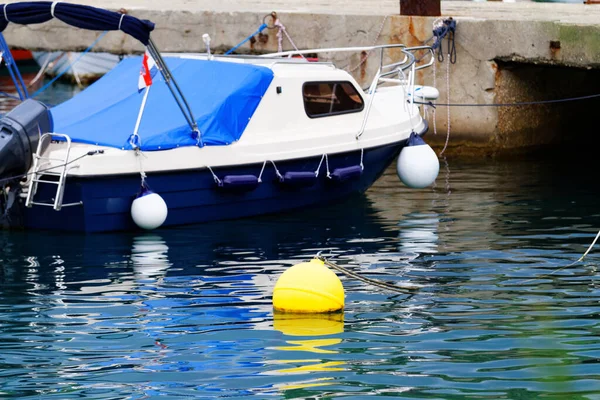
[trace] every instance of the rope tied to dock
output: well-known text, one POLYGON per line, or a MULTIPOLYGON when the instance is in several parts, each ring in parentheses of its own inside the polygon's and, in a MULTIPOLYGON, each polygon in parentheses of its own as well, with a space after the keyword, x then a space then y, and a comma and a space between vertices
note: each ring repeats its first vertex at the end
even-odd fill
POLYGON ((600 232, 599 230, 591 244, 585 252, 580 258, 573 262, 569 264, 554 270, 550 273, 541 275, 534 278, 529 279, 519 282, 519 284, 523 284, 532 282, 538 279, 548 278, 548 277, 552 276, 557 273, 578 263, 583 261, 588 254, 594 246, 600 237, 600 232))
POLYGON ((589 95, 559 99, 546 100, 522 102, 506 103, 491 103, 487 104, 469 103, 433 103, 432 101, 426 102, 413 101, 414 104, 427 105, 433 107, 434 109, 439 106, 446 107, 506 107, 517 106, 540 105, 557 103, 577 101, 592 99, 596 98, 600 98, 600 94, 593 94, 589 95))
POLYGON ((256 31, 251 34, 239 43, 223 54, 227 55, 231 54, 247 42, 253 39, 254 37, 255 36, 261 34, 264 29, 269 28, 267 24, 263 22, 256 31))
POLYGON ((435 21, 433 25, 433 36, 435 39, 431 47, 434 51, 438 49, 438 61, 443 62, 444 60, 443 45, 443 39, 447 37, 448 39, 448 60, 453 64, 455 64, 457 59, 456 56, 455 35, 457 22, 451 17, 446 19, 440 18, 435 21))
MULTIPOLYGON (((274 23, 274 26, 278 28, 277 38, 278 40, 278 52, 282 52, 283 50, 282 44, 283 40, 284 33, 286 37, 294 49, 295 50, 299 52, 299 50, 292 39, 287 31, 286 27, 280 22, 279 18, 277 18, 274 23)), ((300 55, 303 59, 307 59, 301 53, 300 55)))

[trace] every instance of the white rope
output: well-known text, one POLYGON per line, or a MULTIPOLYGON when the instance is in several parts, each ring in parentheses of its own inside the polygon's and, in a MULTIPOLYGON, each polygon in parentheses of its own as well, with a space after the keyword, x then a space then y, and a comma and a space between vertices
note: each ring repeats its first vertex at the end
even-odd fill
POLYGON ((54 1, 51 5, 51 15, 54 19, 55 17, 54 13, 56 4, 60 2, 58 1, 54 1))
MULTIPOLYGON (((298 47, 295 44, 288 33, 285 27, 279 20, 280 19, 276 19, 274 23, 274 26, 279 27, 278 32, 276 36, 277 36, 278 40, 278 52, 282 52, 283 50, 282 44, 283 40, 283 35, 284 33, 286 37, 294 49, 294 50, 299 51, 298 47)), ((300 56, 304 59, 305 59, 304 55, 300 54, 300 56)))
MULTIPOLYGON (((447 100, 447 104, 450 104, 450 80, 449 82, 450 76, 449 78, 450 72, 450 54, 448 54, 448 57, 446 61, 446 82, 447 100)), ((440 156, 443 154, 447 147, 449 142, 450 132, 450 108, 452 107, 447 107, 447 134, 445 144, 441 152, 440 151, 440 156)))
POLYGON ((258 182, 261 183, 262 183, 262 175, 266 166, 267 162, 271 162, 274 168, 275 172, 277 176, 280 180, 283 180, 283 176, 280 173, 276 166, 274 161, 270 160, 265 160, 262 167, 258 178, 258 182))
POLYGON ((222 183, 222 182, 218 177, 213 171, 211 167, 209 166, 207 166, 207 168, 211 173, 216 184, 221 185, 222 183))
POLYGON ((567 265, 554 270, 551 273, 539 276, 535 278, 528 279, 520 282, 520 284, 529 283, 537 279, 541 279, 544 278, 549 277, 557 273, 578 263, 582 261, 591 250, 593 248, 597 241, 600 236, 600 231, 599 231, 592 243, 588 248, 587 250, 580 258, 573 262, 567 265))
POLYGON ((363 158, 364 154, 364 150, 365 149, 361 148, 361 155, 360 164, 361 170, 364 170, 363 158))
POLYGON ((265 168, 267 161, 265 160, 262 167, 258 178, 258 182, 261 183, 262 183, 262 179, 261 178, 265 168))
POLYGON ((320 169, 322 165, 323 161, 325 157, 325 154, 323 154, 318 166, 317 170, 315 172, 315 177, 318 177, 320 169))
POLYGON ((7 16, 7 9, 6 11, 8 4, 4 4, 4 7, 3 8, 5 20, 8 22, 10 22, 10 21, 7 16))
POLYGON ((270 161, 272 164, 275 170, 275 172, 277 176, 280 180, 283 180, 283 176, 280 173, 276 166, 274 161, 270 160, 270 161))
POLYGON ((415 68, 415 64, 413 63, 411 70, 407 76, 402 69, 399 69, 399 78, 401 75, 403 83, 401 86, 404 96, 408 100, 403 102, 403 110, 409 114, 409 120, 411 127, 411 131, 415 131, 414 123, 413 118, 413 111, 412 106, 414 106, 414 91, 415 93, 414 84, 414 79, 416 72, 415 68))
POLYGON ((120 32, 121 28, 122 22, 125 16, 125 14, 122 14, 119 21, 118 29, 120 32))
POLYGON ((578 262, 583 260, 585 256, 589 253, 594 246, 596 242, 600 236, 600 231, 599 231, 592 243, 587 250, 578 260, 578 262))
POLYGON ((142 161, 142 156, 145 156, 142 152, 139 147, 135 149, 135 154, 137 158, 138 156, 140 174, 141 182, 141 186, 145 186, 145 181, 147 176, 144 171, 142 161))
MULTIPOLYGON (((437 135, 436 116, 436 111, 435 106, 432 110, 432 116, 434 132, 434 135, 437 135)), ((436 67, 437 61, 438 60, 434 59, 433 66, 433 87, 437 89, 436 78, 436 67)))
POLYGON ((327 154, 325 154, 325 158, 327 173, 327 178, 329 178, 331 179, 330 169, 329 171, 328 157, 327 154))

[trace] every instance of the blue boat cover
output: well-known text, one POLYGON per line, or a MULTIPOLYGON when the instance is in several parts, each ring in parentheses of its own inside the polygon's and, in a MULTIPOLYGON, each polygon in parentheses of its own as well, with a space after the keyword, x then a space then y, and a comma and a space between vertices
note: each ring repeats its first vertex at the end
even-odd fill
POLYGON ((90 6, 60 2, 42 1, 0 4, 0 32, 4 31, 9 22, 26 25, 41 23, 49 21, 54 17, 72 26, 89 30, 120 30, 132 36, 144 44, 148 45, 150 33, 154 28, 154 23, 147 20, 141 20, 131 16, 90 6))
MULTIPOLYGON (((240 138, 273 78, 273 73, 268 67, 212 60, 186 59, 168 56, 165 61, 182 90, 196 118, 203 145, 227 145, 240 138)), ((145 90, 138 92, 138 80, 142 63, 142 57, 125 58, 110 72, 75 97, 51 109, 54 122, 54 132, 70 135, 72 141, 128 149, 132 149, 131 140, 145 90)), ((194 146, 198 143, 163 78, 161 74, 157 74, 153 80, 139 129, 139 134, 142 150, 163 150, 183 146, 194 146)))

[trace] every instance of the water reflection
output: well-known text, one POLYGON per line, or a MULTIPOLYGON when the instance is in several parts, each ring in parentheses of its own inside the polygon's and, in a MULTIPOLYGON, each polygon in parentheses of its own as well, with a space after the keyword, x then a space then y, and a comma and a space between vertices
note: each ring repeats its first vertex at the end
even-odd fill
POLYGON ((439 238, 438 232, 440 223, 438 214, 430 213, 409 213, 397 223, 400 228, 398 246, 399 251, 421 254, 429 254, 438 252, 439 238))
POLYGON ((132 263, 134 272, 137 278, 141 279, 146 278, 163 276, 172 264, 168 258, 168 252, 169 248, 162 236, 154 234, 147 234, 134 237, 130 259, 132 263))
POLYGON ((20 398, 61 397, 119 398, 186 397, 194 398, 266 396, 297 398, 392 395, 416 398, 557 398, 592 398, 600 389, 597 379, 599 346, 597 335, 600 295, 594 273, 598 255, 594 250, 586 262, 546 275, 579 257, 593 239, 600 221, 597 205, 599 189, 564 165, 535 164, 514 165, 491 163, 450 165, 448 181, 431 190, 412 191, 400 186, 392 169, 364 196, 328 207, 254 219, 219 222, 153 232, 94 235, 49 234, 44 232, 0 232, 0 364, 0 396, 20 398), (271 294, 276 279, 288 266, 310 259, 321 249, 360 274, 394 283, 405 281, 424 285, 411 296, 395 295, 343 276, 347 307, 342 318, 278 315, 272 313, 271 294))
POLYGON ((286 336, 301 337, 303 339, 285 340, 288 346, 276 346, 275 351, 299 353, 298 358, 286 358, 285 353, 277 353, 282 359, 270 362, 277 366, 277 370, 270 370, 267 374, 286 375, 301 375, 309 373, 320 373, 318 378, 277 385, 278 390, 302 389, 333 384, 332 377, 322 375, 326 373, 344 371, 346 363, 342 361, 329 360, 332 356, 340 352, 334 348, 342 342, 340 335, 344 330, 344 313, 320 314, 293 314, 273 312, 273 328, 286 336), (316 354, 325 358, 315 358, 316 354))
POLYGON ((164 275, 173 277, 199 274, 216 275, 239 268, 240 263, 244 263, 244 269, 254 275, 260 272, 279 271, 301 259, 310 259, 321 249, 339 249, 345 254, 377 253, 395 240, 394 234, 387 231, 386 223, 378 218, 373 204, 360 196, 351 200, 344 206, 353 208, 352 214, 337 206, 327 207, 298 214, 287 214, 244 220, 228 221, 161 230, 150 234, 126 233, 87 235, 63 233, 57 234, 35 231, 0 231, 1 259, 3 264, 5 278, 18 282, 34 279, 44 287, 56 286, 58 279, 54 270, 57 263, 61 263, 62 280, 70 283, 70 288, 77 288, 78 282, 106 280, 111 282, 164 275), (29 270, 30 277, 23 280, 23 274, 29 270), (32 264, 36 264, 24 270, 21 266, 32 264))
MULTIPOLYGON (((35 98, 51 106, 59 104, 69 99, 83 89, 60 80, 51 85, 53 86, 41 93, 35 98)), ((3 114, 11 110, 21 102, 19 98, 12 80, 4 64, 0 70, 0 99, 0 114, 3 114)), ((34 81, 38 71, 39 67, 34 64, 19 67, 24 82, 30 95, 43 87, 51 79, 45 78, 34 81)))

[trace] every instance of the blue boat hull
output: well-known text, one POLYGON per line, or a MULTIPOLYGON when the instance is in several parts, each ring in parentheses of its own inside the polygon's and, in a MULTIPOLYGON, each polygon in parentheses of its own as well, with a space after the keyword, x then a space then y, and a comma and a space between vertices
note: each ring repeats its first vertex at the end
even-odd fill
MULTIPOLYGON (((406 143, 402 141, 375 148, 365 149, 363 156, 364 168, 360 174, 347 174, 347 179, 337 180, 328 178, 326 162, 322 163, 318 177, 312 182, 303 182, 299 185, 281 183, 272 165, 267 164, 262 175, 262 182, 253 188, 243 187, 223 188, 216 184, 213 175, 206 169, 148 173, 147 182, 152 190, 162 196, 168 207, 168 216, 163 226, 171 226, 245 217, 279 212, 338 201, 352 194, 366 191, 381 175, 392 162, 406 143)), ((35 206, 23 209, 24 228, 90 232, 122 231, 139 229, 134 223, 130 214, 131 205, 140 189, 140 174, 116 176, 68 178, 64 195, 64 203, 83 202, 81 206, 66 207, 57 212, 50 207, 35 206)), ((315 172, 321 160, 319 156, 308 158, 277 162, 276 167, 282 175, 288 172, 315 172)), ((361 151, 328 155, 329 172, 345 171, 350 167, 360 165, 361 151)), ((254 164, 212 169, 218 177, 250 175, 259 176, 263 164, 254 164)), ((54 197, 55 185, 40 185, 35 200, 48 201, 54 197)))

